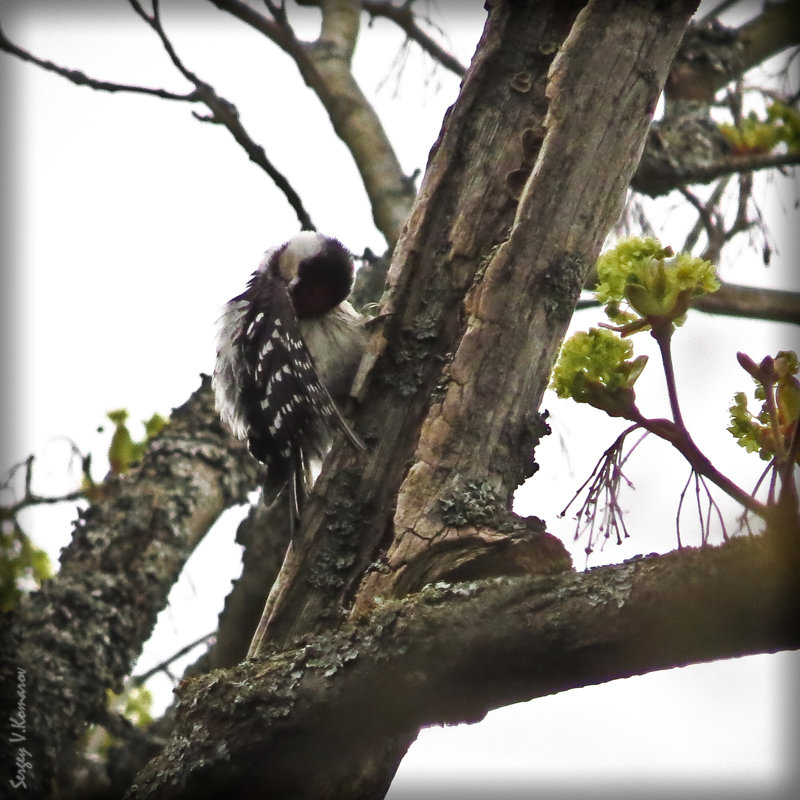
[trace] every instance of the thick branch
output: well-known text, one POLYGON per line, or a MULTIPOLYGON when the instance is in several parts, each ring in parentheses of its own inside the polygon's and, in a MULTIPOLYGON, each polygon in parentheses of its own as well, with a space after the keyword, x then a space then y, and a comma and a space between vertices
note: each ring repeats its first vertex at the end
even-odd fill
POLYGON ((774 551, 762 538, 737 540, 717 549, 693 550, 639 559, 583 573, 433 586, 403 601, 386 604, 350 628, 328 636, 307 640, 299 649, 195 680, 180 692, 177 727, 169 744, 138 778, 133 798, 214 797, 221 791, 239 797, 322 797, 336 785, 337 777, 384 738, 408 736, 423 725, 476 721, 495 707, 592 684, 703 661, 800 647, 796 557, 774 551))
POLYGON ((712 103, 715 93, 757 65, 785 49, 800 43, 800 15, 793 0, 764 3, 762 12, 752 20, 736 29, 727 28, 713 21, 691 26, 687 31, 671 70, 667 85, 667 100, 700 100, 708 104, 712 103))
POLYGON ((800 44, 800 17, 796 3, 789 0, 782 2, 763 3, 763 12, 758 16, 738 29, 739 38, 743 44, 742 69, 745 71, 769 59, 773 55, 787 48, 800 44))
MULTIPOLYGON (((675 189, 688 184, 706 184, 726 175, 770 169, 779 169, 800 164, 800 152, 774 153, 756 153, 745 155, 737 155, 719 154, 709 160, 692 158, 691 152, 684 151, 680 160, 676 158, 678 151, 674 152, 671 157, 665 157, 659 152, 660 148, 653 143, 657 139, 651 138, 647 149, 631 182, 631 188, 653 197, 666 194, 675 189)), ((653 136, 658 136, 654 127, 653 136)))
MULTIPOLYGON (((373 327, 371 350, 353 393, 360 399, 367 390, 370 396, 355 415, 357 429, 369 446, 363 455, 333 447, 304 514, 302 544, 309 554, 277 613, 281 618, 271 641, 278 644, 298 634, 337 622, 330 610, 349 606, 365 570, 382 555, 393 535, 393 515, 398 491, 416 449, 420 428, 433 396, 441 392, 443 373, 464 332, 463 301, 479 270, 508 234, 518 204, 510 176, 529 175, 544 134, 546 77, 558 48, 554 46, 543 53, 539 42, 563 42, 580 7, 555 1, 537 4, 493 3, 490 18, 472 64, 434 150, 406 232, 395 251, 380 316, 373 327)), ((530 443, 529 431, 524 433, 520 451, 530 443)))
POLYGON ((718 91, 756 65, 790 44, 800 44, 800 17, 792 2, 767 3, 762 15, 738 29, 729 29, 711 22, 689 26, 670 70, 666 86, 667 101, 664 120, 653 125, 642 160, 632 181, 633 189, 651 196, 659 196, 683 185, 708 183, 722 176, 800 164, 799 153, 731 155, 729 145, 708 113, 718 91))
POLYGON ((693 307, 708 313, 789 323, 800 325, 800 293, 729 284, 724 284, 717 292, 699 298, 692 303, 693 307))
MULTIPOLYGON (((223 510, 236 502, 245 502, 257 479, 253 461, 243 446, 234 444, 216 417, 207 376, 199 390, 180 408, 173 412, 169 425, 151 442, 141 467, 125 475, 112 499, 89 508, 78 520, 71 544, 62 553, 60 572, 38 592, 24 598, 17 609, 3 622, 0 674, 17 674, 18 668, 25 671, 27 732, 26 746, 36 770, 29 774, 28 796, 52 796, 52 787, 89 722, 98 719, 106 704, 105 689, 119 687, 149 635, 187 558, 223 510)), ((6 786, 14 766, 13 759, 0 759, 0 784, 6 786)))

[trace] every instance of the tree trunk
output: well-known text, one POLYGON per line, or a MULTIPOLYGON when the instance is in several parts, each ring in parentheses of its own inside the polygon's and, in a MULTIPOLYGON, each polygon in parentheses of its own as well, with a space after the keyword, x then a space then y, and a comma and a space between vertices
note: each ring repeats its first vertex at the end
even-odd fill
MULTIPOLYGON (((531 450, 542 430, 535 412, 587 271, 618 214, 640 156, 656 100, 695 2, 620 4, 608 0, 586 4, 495 2, 458 100, 448 114, 409 222, 398 243, 370 350, 357 380, 355 426, 369 446, 364 455, 334 446, 304 514, 298 552, 281 574, 279 598, 269 629, 268 656, 203 678, 186 686, 177 710, 177 728, 167 749, 141 775, 133 797, 210 796, 221 786, 242 796, 381 797, 408 744, 425 723, 477 719, 495 705, 711 655, 702 634, 689 643, 675 636, 661 653, 640 638, 686 621, 676 603, 674 617, 646 598, 677 592, 669 571, 640 572, 635 564, 581 576, 569 572, 565 551, 534 519, 520 520, 509 513, 512 492, 531 470, 531 450), (532 604, 516 617, 506 590, 532 604), (535 642, 535 651, 511 658, 512 640, 518 648, 535 642), (396 599, 433 581, 434 587, 407 601, 396 599), (470 607, 485 615, 485 625, 463 616, 470 607), (499 662, 520 667, 515 675, 489 667, 499 662), (497 625, 499 611, 510 611, 509 627, 497 625), (450 587, 442 579, 481 579, 450 587), (490 634, 501 629, 509 638, 505 646, 490 634), (489 578, 540 572, 538 578, 489 578), (618 615, 632 613, 638 622, 622 624, 618 615), (352 624, 332 633, 350 612, 352 624)), ((731 620, 711 615, 700 620, 715 629, 731 620)))

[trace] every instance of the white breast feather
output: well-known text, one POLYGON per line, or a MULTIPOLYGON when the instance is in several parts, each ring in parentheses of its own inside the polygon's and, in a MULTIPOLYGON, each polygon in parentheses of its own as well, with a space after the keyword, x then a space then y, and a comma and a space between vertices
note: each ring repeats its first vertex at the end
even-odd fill
POLYGON ((222 420, 237 438, 244 439, 247 435, 244 417, 241 412, 241 388, 238 377, 243 374, 244 367, 241 363, 241 355, 234 343, 241 329, 248 304, 244 301, 231 301, 226 306, 218 321, 217 356, 212 382, 215 398, 215 406, 222 420))

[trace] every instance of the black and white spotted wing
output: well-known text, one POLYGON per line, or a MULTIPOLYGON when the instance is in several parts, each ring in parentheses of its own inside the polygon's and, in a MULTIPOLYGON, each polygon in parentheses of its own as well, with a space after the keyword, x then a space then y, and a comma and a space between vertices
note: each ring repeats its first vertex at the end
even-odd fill
POLYGON ((294 308, 285 284, 265 272, 247 289, 252 295, 242 322, 239 345, 245 369, 245 377, 241 393, 247 426, 248 446, 254 457, 268 466, 268 482, 277 488, 310 456, 317 456, 323 450, 328 433, 337 423, 340 417, 327 390, 318 377, 311 357, 300 333, 294 308))

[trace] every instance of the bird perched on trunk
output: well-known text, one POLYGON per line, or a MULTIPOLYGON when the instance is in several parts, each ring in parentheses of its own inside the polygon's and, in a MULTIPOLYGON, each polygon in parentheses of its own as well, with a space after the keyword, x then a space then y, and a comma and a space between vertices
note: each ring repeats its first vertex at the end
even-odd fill
POLYGON ((215 404, 222 420, 239 439, 246 439, 251 454, 267 468, 263 500, 270 505, 285 486, 288 492, 291 524, 293 529, 310 485, 309 460, 322 458, 336 429, 343 431, 353 446, 363 450, 364 445, 343 418, 338 406, 346 400, 365 346, 364 320, 346 300, 353 283, 353 257, 338 240, 313 232, 301 232, 284 244, 267 250, 243 293, 227 302, 219 322, 216 363, 213 376, 215 404))

